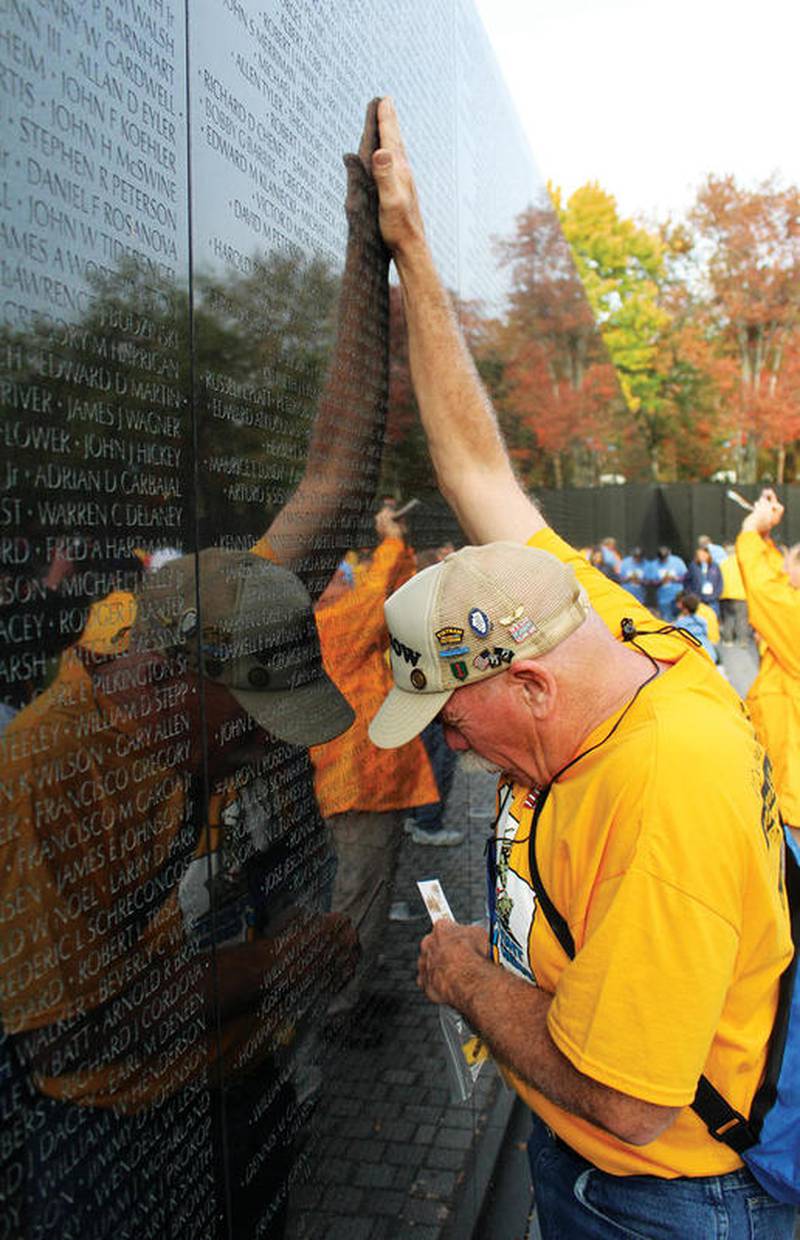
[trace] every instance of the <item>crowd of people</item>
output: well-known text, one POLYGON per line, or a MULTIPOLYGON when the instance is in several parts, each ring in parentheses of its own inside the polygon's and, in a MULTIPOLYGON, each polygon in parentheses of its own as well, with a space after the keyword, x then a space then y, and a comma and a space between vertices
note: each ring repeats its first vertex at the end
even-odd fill
POLYGON ((700 536, 689 565, 667 545, 659 546, 655 555, 648 558, 640 545, 632 547, 626 556, 621 557, 615 538, 608 536, 592 547, 583 549, 586 557, 603 575, 623 586, 638 602, 645 604, 653 614, 692 633, 703 646, 716 664, 721 665, 721 646, 750 647, 755 638, 748 619, 746 592, 734 544, 719 544, 705 534, 700 536))

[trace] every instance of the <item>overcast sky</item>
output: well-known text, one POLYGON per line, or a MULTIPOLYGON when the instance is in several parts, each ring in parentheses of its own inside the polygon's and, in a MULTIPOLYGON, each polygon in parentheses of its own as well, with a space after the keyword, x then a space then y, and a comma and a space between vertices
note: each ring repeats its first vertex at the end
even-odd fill
POLYGON ((776 172, 784 183, 800 183, 800 109, 797 102, 800 73, 800 0, 484 0, 476 0, 542 175, 569 192, 590 179, 615 195, 622 214, 644 214, 660 218, 686 210, 706 172, 733 173, 741 184, 752 185, 776 172))

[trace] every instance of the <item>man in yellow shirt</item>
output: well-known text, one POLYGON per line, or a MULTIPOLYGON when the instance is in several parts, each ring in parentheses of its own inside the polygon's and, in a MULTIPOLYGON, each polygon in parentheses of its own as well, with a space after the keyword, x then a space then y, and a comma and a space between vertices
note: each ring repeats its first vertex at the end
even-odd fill
POLYGON ((409 744, 390 752, 376 748, 367 737, 367 727, 392 682, 386 655, 389 642, 383 611, 384 599, 414 574, 414 558, 391 506, 385 505, 375 516, 375 527, 380 540, 369 565, 353 588, 323 594, 315 612, 323 658, 328 673, 355 712, 355 723, 334 739, 311 750, 317 802, 333 838, 337 860, 331 907, 359 927, 360 958, 357 973, 331 1000, 326 1035, 354 1046, 375 1044, 381 1031, 363 1028, 359 999, 368 998, 367 1008, 375 1008, 374 997, 365 994, 368 981, 376 971, 385 936, 401 843, 404 809, 434 801, 437 786, 422 741, 415 736, 409 744))
POLYGON ((484 929, 440 922, 421 945, 418 981, 430 1000, 455 1006, 482 1036, 536 1116, 529 1151, 542 1237, 673 1236, 791 1236, 794 1212, 768 1199, 731 1147, 713 1138, 691 1107, 702 1074, 746 1115, 759 1081, 777 1002, 778 981, 793 954, 782 875, 783 839, 767 762, 737 697, 705 657, 676 633, 655 635, 651 614, 554 535, 518 482, 431 258, 393 107, 385 100, 380 107, 381 147, 373 159, 384 238, 393 254, 405 298, 413 383, 441 489, 474 544, 415 577, 386 603, 391 636, 417 654, 413 678, 401 659, 392 658, 394 685, 370 732, 380 745, 402 744, 440 711, 451 748, 475 751, 501 771, 497 823, 490 845, 491 960, 484 929), (534 889, 534 865, 554 907, 546 917, 534 889), (576 950, 572 959, 553 930, 559 917, 576 950))
POLYGON ((720 563, 723 585, 720 597, 722 645, 748 645, 750 638, 750 629, 745 589, 735 549, 732 544, 725 544, 726 556, 720 563))
POLYGON ((800 826, 800 646, 800 547, 794 547, 784 556, 769 536, 783 517, 784 509, 772 489, 766 489, 744 521, 736 545, 736 553, 746 591, 749 611, 754 628, 762 640, 760 669, 748 695, 747 702, 758 735, 770 756, 775 774, 775 783, 784 820, 797 830, 800 826))

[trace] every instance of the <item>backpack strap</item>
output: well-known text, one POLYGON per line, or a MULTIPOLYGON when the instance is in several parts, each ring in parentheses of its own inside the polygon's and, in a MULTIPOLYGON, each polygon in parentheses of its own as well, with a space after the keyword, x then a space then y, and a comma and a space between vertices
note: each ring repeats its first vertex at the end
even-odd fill
POLYGON ((707 1126, 712 1137, 741 1153, 758 1142, 765 1117, 775 1103, 788 1030, 792 998, 797 970, 798 953, 800 949, 800 865, 788 839, 785 844, 785 882, 790 915, 791 932, 795 950, 792 960, 780 978, 778 1003, 765 1066, 764 1075, 752 1101, 749 1122, 733 1108, 705 1077, 700 1078, 692 1108, 707 1126))
MULTIPOLYGON (((713 1139, 725 1144, 740 1155, 757 1143, 765 1116, 774 1104, 788 1029, 791 1002, 800 951, 800 864, 788 840, 785 846, 785 878, 795 952, 792 960, 780 978, 778 1007, 770 1039, 764 1077, 753 1099, 749 1120, 732 1107, 704 1075, 699 1078, 695 1097, 690 1106, 704 1123, 713 1139)), ((535 808, 529 838, 529 867, 532 886, 541 910, 562 949, 570 960, 575 959, 576 951, 573 937, 566 921, 556 908, 545 889, 536 858, 536 837, 539 818, 550 789, 548 785, 542 792, 535 808)))

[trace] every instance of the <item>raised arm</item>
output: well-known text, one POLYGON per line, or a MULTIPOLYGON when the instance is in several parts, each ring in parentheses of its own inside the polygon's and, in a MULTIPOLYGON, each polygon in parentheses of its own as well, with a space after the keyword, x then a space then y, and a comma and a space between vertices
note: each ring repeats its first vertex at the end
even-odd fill
POLYGON ((766 488, 745 521, 736 543, 736 553, 746 593, 750 622, 784 668, 794 676, 800 676, 800 591, 793 586, 785 569, 781 555, 768 536, 781 519, 785 511, 774 491, 766 488))
POLYGON ((372 504, 379 474, 388 391, 388 347, 389 333, 388 270, 390 256, 378 229, 376 188, 369 168, 378 142, 377 99, 369 104, 358 155, 346 155, 348 240, 340 294, 336 337, 314 424, 304 475, 292 497, 274 519, 264 537, 271 556, 300 575, 313 598, 318 598, 347 549, 358 542, 364 516, 372 504))
POLYGON ((439 277, 427 242, 412 173, 407 159, 396 114, 391 100, 383 98, 378 107, 381 148, 373 155, 372 168, 379 195, 381 232, 394 260, 401 284, 408 329, 411 376, 440 489, 471 541, 480 543, 501 539, 525 541, 546 523, 516 479, 492 406, 469 355, 448 294, 439 277))

